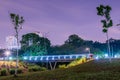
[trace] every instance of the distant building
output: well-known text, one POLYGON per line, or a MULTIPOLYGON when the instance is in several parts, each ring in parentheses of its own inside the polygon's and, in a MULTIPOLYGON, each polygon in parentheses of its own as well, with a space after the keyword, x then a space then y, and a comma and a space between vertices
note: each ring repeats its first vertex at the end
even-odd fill
POLYGON ((6 48, 9 49, 18 49, 16 48, 20 49, 20 45, 18 48, 17 44, 17 40, 15 36, 10 36, 6 37, 6 48))

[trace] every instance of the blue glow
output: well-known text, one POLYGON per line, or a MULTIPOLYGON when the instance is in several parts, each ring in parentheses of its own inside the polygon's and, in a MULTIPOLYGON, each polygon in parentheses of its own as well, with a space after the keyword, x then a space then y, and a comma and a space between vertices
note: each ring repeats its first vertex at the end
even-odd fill
POLYGON ((29 57, 29 60, 32 60, 32 57, 29 57))
POLYGON ((103 55, 106 57, 104 58, 108 58, 109 57, 108 54, 103 55))
POLYGON ((34 57, 34 60, 37 61, 37 57, 34 57))
POLYGON ((45 59, 48 60, 48 57, 45 59))
POLYGON ((116 54, 114 57, 114 58, 118 58, 116 54))
POLYGON ((54 56, 53 55, 52 60, 54 60, 54 56))
POLYGON ((10 57, 9 56, 9 60, 12 60, 14 58, 10 57))
MULTIPOLYGON (((35 61, 40 60, 38 61, 49 60, 67 60, 65 59, 69 60, 73 60, 78 58, 87 57, 88 59, 88 55, 84 54, 76 54, 78 55, 74 54, 75 55, 71 54, 73 55, 53 55, 39 56, 31 56, 27 57, 29 56, 25 56, 24 55, 23 60, 27 60, 31 61, 31 60, 35 61)), ((97 56, 96 58, 97 60, 99 56, 97 56)))
POLYGON ((100 57, 96 56, 95 59, 98 60, 99 58, 100 57))
POLYGON ((40 60, 44 60, 43 59, 42 55, 40 60))
POLYGON ((28 60, 27 59, 26 55, 25 57, 23 57, 24 60, 28 60))

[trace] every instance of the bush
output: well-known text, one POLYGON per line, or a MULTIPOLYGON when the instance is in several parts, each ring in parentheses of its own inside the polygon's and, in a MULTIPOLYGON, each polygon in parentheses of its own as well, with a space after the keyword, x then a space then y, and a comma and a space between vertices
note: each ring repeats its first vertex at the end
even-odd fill
POLYGON ((64 63, 63 65, 59 65, 59 68, 66 68, 66 65, 64 63))
POLYGON ((81 57, 83 58, 79 58, 73 61, 69 64, 68 63, 67 67, 70 67, 78 65, 83 63, 87 61, 86 58, 87 57, 81 57))
POLYGON ((1 76, 7 76, 9 74, 7 70, 8 69, 2 69, 1 72, 1 76))
POLYGON ((23 73, 22 69, 19 69, 17 70, 18 74, 19 74, 23 73))
MULTIPOLYGON (((9 72, 11 75, 14 74, 15 74, 15 69, 11 69, 9 72)), ((18 69, 17 72, 19 74, 23 73, 22 70, 23 69, 18 69)))
POLYGON ((43 71, 48 70, 46 68, 35 65, 33 66, 29 66, 28 68, 29 72, 31 72, 34 71, 32 72, 39 71, 43 71))
POLYGON ((10 74, 12 74, 10 75, 15 74, 15 69, 10 69, 10 74))

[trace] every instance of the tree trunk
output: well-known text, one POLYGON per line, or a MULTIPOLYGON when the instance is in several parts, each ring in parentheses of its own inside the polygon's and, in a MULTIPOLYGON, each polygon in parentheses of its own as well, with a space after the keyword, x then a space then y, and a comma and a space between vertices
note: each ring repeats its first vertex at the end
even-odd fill
POLYGON ((111 63, 111 55, 110 48, 110 44, 109 39, 108 32, 106 34, 107 38, 107 42, 108 50, 109 60, 111 63))
POLYGON ((19 63, 18 60, 18 54, 19 42, 18 35, 18 31, 16 29, 16 33, 17 43, 17 48, 16 52, 17 50, 16 59, 16 66, 15 75, 17 76, 18 64, 19 63))

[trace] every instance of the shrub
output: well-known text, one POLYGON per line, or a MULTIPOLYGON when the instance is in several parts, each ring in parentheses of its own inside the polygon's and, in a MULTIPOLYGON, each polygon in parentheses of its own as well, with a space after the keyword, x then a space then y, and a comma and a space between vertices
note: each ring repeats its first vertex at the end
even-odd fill
MULTIPOLYGON (((11 75, 14 74, 15 74, 15 69, 11 69, 9 72, 11 75)), ((23 73, 22 70, 23 69, 18 69, 17 72, 19 74, 23 73)))
POLYGON ((1 72, 1 76, 7 76, 9 74, 7 70, 8 69, 2 69, 1 72))
POLYGON ((19 69, 17 70, 18 74, 24 73, 22 71, 22 70, 23 69, 19 69))
POLYGON ((9 71, 11 75, 14 74, 15 74, 15 69, 10 69, 10 71, 9 71))
POLYGON ((59 65, 59 68, 66 68, 66 65, 64 63, 63 65, 59 65))
POLYGON ((29 66, 28 68, 29 72, 35 71, 33 72, 38 71, 43 71, 48 70, 46 68, 35 65, 33 66, 29 66))
POLYGON ((67 67, 70 67, 78 65, 87 61, 86 58, 87 57, 81 57, 83 58, 79 58, 73 61, 69 64, 68 63, 67 67))

